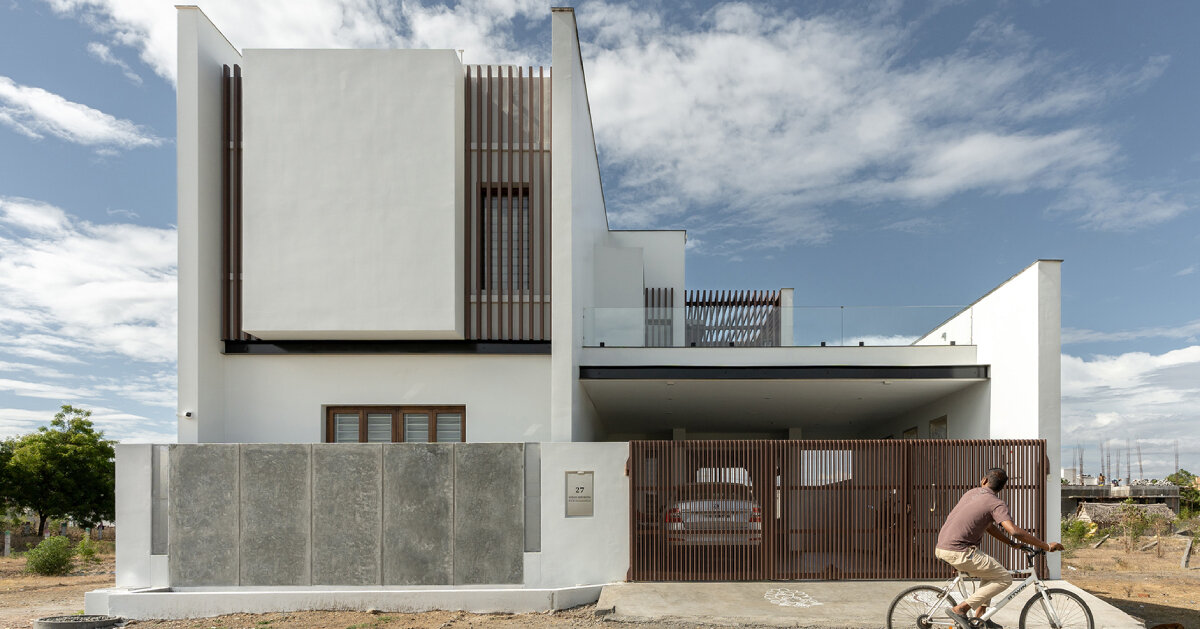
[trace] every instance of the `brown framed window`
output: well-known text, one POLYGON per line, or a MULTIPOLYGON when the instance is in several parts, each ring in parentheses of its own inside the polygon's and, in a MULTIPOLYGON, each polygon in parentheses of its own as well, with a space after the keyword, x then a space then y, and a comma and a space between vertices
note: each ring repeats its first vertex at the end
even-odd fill
POLYGON ((331 406, 326 408, 325 429, 325 441, 332 443, 434 442, 465 442, 466 423, 465 406, 407 406, 331 406))
POLYGON ((480 223, 483 234, 479 241, 480 250, 477 254, 479 276, 484 290, 501 294, 523 293, 530 291, 531 269, 533 261, 530 227, 530 197, 529 188, 524 186, 504 187, 490 187, 484 186, 481 194, 480 223))

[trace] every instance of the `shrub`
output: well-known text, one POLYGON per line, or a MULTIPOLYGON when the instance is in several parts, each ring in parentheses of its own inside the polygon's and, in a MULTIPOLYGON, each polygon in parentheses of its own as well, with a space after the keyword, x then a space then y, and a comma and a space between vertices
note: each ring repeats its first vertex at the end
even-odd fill
POLYGON ((73 559, 74 551, 68 538, 61 536, 55 536, 45 539, 34 548, 26 553, 27 562, 26 571, 48 576, 67 574, 73 569, 74 565, 73 559))
POLYGON ((1118 528, 1121 534, 1125 552, 1129 553, 1133 551, 1140 538, 1145 532, 1149 524, 1146 513, 1135 504, 1132 499, 1128 499, 1121 505, 1118 528))
POLYGON ((97 556, 98 550, 97 544, 91 540, 89 536, 85 534, 75 546, 75 552, 82 560, 94 563, 99 561, 97 556))
POLYGON ((1084 545, 1085 539, 1092 531, 1092 527, 1088 522, 1076 519, 1073 517, 1062 518, 1061 525, 1061 536, 1062 542, 1065 548, 1065 556, 1071 556, 1077 550, 1084 545))
POLYGON ((1091 527, 1088 522, 1072 518, 1063 518, 1061 526, 1062 540, 1066 543, 1079 544, 1083 542, 1084 538, 1090 533, 1091 527))

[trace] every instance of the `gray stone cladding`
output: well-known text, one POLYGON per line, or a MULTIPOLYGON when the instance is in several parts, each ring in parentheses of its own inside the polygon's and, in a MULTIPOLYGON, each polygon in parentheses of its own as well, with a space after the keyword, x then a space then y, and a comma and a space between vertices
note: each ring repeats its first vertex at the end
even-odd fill
POLYGON ((169 571, 171 587, 230 586, 522 584, 524 576, 526 468, 525 446, 519 443, 389 444, 181 444, 171 446, 168 521, 169 571))

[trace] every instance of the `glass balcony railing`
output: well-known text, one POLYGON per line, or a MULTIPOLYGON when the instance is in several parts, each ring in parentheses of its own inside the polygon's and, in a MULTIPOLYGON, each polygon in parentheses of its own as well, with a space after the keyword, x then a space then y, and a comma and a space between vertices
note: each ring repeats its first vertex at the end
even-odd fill
POLYGON ((968 345, 972 343, 971 315, 969 311, 955 318, 961 306, 860 306, 741 308, 728 306, 688 307, 589 308, 583 311, 583 347, 788 347, 821 346, 907 346, 940 327, 937 334, 925 339, 921 344, 944 345, 968 345))

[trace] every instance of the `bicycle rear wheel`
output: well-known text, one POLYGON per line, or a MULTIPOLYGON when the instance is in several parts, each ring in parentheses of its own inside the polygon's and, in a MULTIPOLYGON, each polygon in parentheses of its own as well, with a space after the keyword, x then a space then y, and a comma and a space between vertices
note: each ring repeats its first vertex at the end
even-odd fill
POLYGON ((1056 624, 1046 607, 1042 594, 1035 593, 1023 607, 1020 617, 1020 629, 1094 629, 1093 619, 1089 606, 1076 594, 1066 589, 1052 588, 1045 592, 1053 612, 1060 624, 1056 624))
POLYGON ((901 592, 890 604, 887 617, 887 629, 937 629, 954 628, 954 623, 944 611, 955 605, 951 598, 944 597, 944 590, 935 586, 922 585, 909 588, 901 592))

